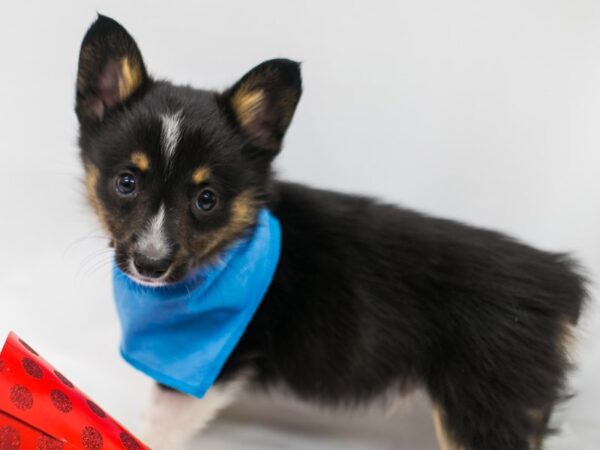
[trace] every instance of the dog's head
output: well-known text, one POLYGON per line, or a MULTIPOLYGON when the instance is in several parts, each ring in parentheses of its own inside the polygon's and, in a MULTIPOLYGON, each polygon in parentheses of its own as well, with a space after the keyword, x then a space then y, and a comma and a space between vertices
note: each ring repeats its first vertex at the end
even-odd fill
POLYGON ((136 43, 123 27, 110 18, 100 16, 86 34, 81 47, 77 80, 76 111, 80 124, 80 144, 89 199, 115 249, 117 265, 141 284, 158 285, 179 281, 194 269, 211 259, 254 225, 258 211, 266 201, 273 157, 277 155, 301 94, 301 78, 298 64, 290 60, 278 59, 265 62, 254 68, 224 92, 205 91, 155 80, 150 77, 136 43))

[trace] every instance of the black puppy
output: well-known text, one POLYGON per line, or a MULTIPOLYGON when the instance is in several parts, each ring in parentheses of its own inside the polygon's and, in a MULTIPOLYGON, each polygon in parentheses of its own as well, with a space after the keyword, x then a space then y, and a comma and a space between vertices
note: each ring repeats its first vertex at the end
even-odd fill
POLYGON ((118 267, 143 285, 171 284, 218 257, 233 242, 253 229, 259 209, 266 207, 278 218, 282 228, 281 258, 267 294, 213 388, 202 401, 167 389, 156 390, 146 438, 153 448, 173 450, 229 403, 243 382, 265 387, 282 386, 299 398, 322 405, 352 406, 369 402, 394 389, 399 395, 414 387, 426 389, 435 407, 435 421, 441 448, 476 450, 531 450, 541 448, 551 410, 564 394, 565 375, 569 367, 568 342, 585 300, 584 281, 569 256, 539 251, 501 234, 391 206, 369 199, 277 181, 272 177, 271 164, 280 149, 302 91, 299 64, 280 58, 259 64, 226 92, 204 91, 150 78, 137 46, 126 30, 110 18, 100 16, 89 30, 82 43, 77 80, 76 112, 80 122, 80 144, 90 202, 114 245, 118 267))

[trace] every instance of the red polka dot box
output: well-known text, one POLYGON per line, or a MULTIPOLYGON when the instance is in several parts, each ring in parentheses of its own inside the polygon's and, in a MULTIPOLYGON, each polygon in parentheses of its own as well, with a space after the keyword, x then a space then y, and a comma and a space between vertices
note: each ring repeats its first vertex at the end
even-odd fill
POLYGON ((148 448, 130 434, 101 408, 73 385, 66 377, 56 370, 15 334, 10 333, 0 355, 0 450, 70 450, 74 449, 95 450, 147 450, 148 448))

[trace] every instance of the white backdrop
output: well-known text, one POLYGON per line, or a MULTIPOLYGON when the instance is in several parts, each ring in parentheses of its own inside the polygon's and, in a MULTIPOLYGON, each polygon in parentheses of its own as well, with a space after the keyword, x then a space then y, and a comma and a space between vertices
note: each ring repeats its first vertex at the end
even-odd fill
MULTIPOLYGON (((75 73, 80 40, 98 11, 122 22, 137 39, 152 74, 201 87, 224 88, 262 60, 282 56, 303 61, 305 92, 278 164, 280 176, 318 186, 371 194, 429 212, 502 230, 548 250, 572 250, 584 263, 592 278, 600 279, 600 3, 596 0, 543 0, 371 1, 287 2, 272 0, 255 2, 209 1, 186 2, 5 2, 0 13, 0 252, 0 336, 13 328, 114 415, 133 427, 147 381, 123 363, 116 354, 119 334, 110 291, 110 252, 83 200, 73 107, 75 73)), ((258 448, 338 448, 396 448, 394 438, 409 450, 432 448, 432 430, 423 401, 404 416, 370 420, 353 417, 350 422, 318 417, 296 406, 260 404, 265 417, 260 426, 241 419, 244 409, 256 416, 254 399, 208 433, 209 448, 236 448, 236 438, 257 443, 258 448)), ((572 382, 579 395, 564 408, 557 421, 564 424, 563 436, 555 440, 552 449, 597 449, 600 441, 600 387, 597 380, 600 369, 600 309, 591 306, 583 324, 578 348, 579 368, 572 382)))

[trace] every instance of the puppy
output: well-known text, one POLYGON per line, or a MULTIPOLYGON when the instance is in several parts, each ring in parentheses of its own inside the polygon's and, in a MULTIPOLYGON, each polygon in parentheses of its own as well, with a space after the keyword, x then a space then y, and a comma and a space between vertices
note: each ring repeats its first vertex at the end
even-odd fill
POLYGON ((76 111, 80 126, 80 144, 89 200, 114 247, 116 265, 131 279, 144 286, 176 285, 195 271, 218 260, 231 245, 253 232, 259 211, 267 209, 281 225, 281 253, 268 290, 220 372, 214 386, 200 400, 163 386, 156 389, 146 437, 153 448, 175 450, 223 409, 244 386, 281 387, 304 401, 332 407, 362 405, 391 390, 425 389, 434 404, 436 429, 442 450, 541 450, 551 410, 563 397, 569 363, 568 342, 586 299, 585 284, 577 265, 566 255, 539 251, 502 234, 384 204, 369 198, 322 190, 275 180, 270 165, 278 154, 302 91, 299 63, 283 59, 270 60, 255 67, 223 93, 176 85, 150 77, 136 43, 123 27, 110 18, 99 16, 82 41, 77 80, 76 111))

